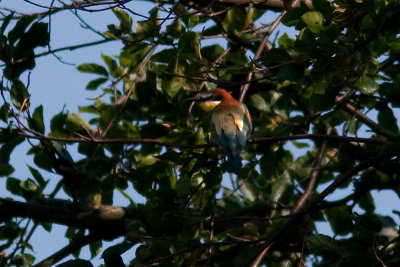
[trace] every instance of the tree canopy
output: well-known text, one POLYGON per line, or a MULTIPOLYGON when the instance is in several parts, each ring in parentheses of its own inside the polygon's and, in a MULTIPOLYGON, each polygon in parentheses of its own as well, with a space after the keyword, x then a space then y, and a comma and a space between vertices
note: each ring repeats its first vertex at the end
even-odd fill
POLYGON ((94 266, 87 260, 78 258, 81 247, 89 246, 93 257, 102 252, 105 266, 304 266, 394 266, 400 262, 398 225, 399 207, 393 207, 393 215, 382 215, 376 207, 372 192, 386 190, 400 196, 400 133, 397 121, 400 103, 400 2, 395 0, 274 0, 266 1, 232 0, 179 1, 163 0, 145 1, 154 5, 147 14, 138 13, 133 6, 142 2, 133 0, 27 1, 23 3, 41 8, 43 12, 28 14, 1 6, 0 57, 3 71, 0 116, 0 179, 6 179, 5 188, 13 197, 0 197, 0 266, 52 266, 72 255, 77 257, 58 266, 94 266), (90 102, 74 113, 62 108, 48 121, 44 121, 45 104, 33 106, 29 99, 36 93, 29 83, 29 73, 34 73, 38 57, 57 57, 57 53, 97 47, 97 45, 118 42, 124 47, 113 55, 99 54, 103 64, 88 62, 77 66, 77 72, 87 73, 93 79, 81 90, 89 90, 92 96, 90 102), (223 153, 210 140, 209 115, 185 99, 217 87, 224 88, 246 105, 252 116, 253 132, 242 154, 244 165, 237 175, 227 173, 223 153), (51 19, 71 10, 88 31, 98 34, 99 41, 74 46, 52 47, 51 19), (63 225, 70 244, 41 261, 35 260, 37 248, 31 246, 31 237, 39 226, 51 232, 53 223, 63 225), (11 164, 13 153, 22 144, 29 145, 25 158, 32 158, 34 165, 28 166, 25 177, 15 177, 15 169, 25 167, 27 163, 11 164), (118 23, 101 29, 84 21, 89 11, 117 17, 118 23), (124 207, 114 205, 116 192, 120 192, 132 204, 124 207), (102 251, 102 242, 123 236, 123 241, 102 251), (333 234, 321 234, 316 226, 317 222, 327 222, 333 234), (326 198, 344 188, 347 195, 333 201, 326 198), (54 188, 48 187, 51 173, 61 178, 54 188), (123 262, 120 255, 129 250, 129 262, 123 262), (146 199, 142 202, 135 201, 139 195, 146 199))

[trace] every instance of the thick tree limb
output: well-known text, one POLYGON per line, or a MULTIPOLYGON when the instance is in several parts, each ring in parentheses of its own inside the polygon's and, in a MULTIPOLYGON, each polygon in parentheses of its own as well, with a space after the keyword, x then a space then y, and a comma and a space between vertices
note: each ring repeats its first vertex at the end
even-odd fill
POLYGON ((13 217, 30 218, 37 221, 57 223, 71 227, 75 227, 85 229, 108 229, 110 235, 113 235, 112 230, 124 229, 123 222, 124 218, 132 218, 141 219, 141 212, 135 208, 124 208, 115 206, 101 205, 97 205, 92 208, 77 208, 73 202, 65 200, 53 199, 48 199, 36 200, 28 202, 12 201, 13 200, 0 199, 0 220, 6 220, 13 217))

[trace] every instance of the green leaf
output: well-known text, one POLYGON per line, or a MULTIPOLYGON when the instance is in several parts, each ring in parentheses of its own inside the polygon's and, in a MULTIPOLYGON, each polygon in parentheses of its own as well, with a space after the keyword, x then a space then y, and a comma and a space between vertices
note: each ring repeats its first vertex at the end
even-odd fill
POLYGON ((15 43, 18 39, 22 36, 26 29, 36 17, 37 16, 31 15, 27 15, 29 16, 22 16, 18 21, 14 28, 8 33, 8 39, 11 44, 15 43))
POLYGON ((270 110, 266 101, 260 94, 254 94, 250 96, 250 99, 251 105, 260 111, 262 111, 266 112, 270 111, 270 110))
POLYGON ((213 62, 214 61, 224 52, 224 49, 219 45, 209 45, 211 46, 206 46, 201 48, 201 53, 203 57, 204 58, 208 60, 213 62))
POLYGON ((90 73, 97 74, 107 77, 108 77, 108 73, 106 69, 102 66, 94 63, 85 63, 83 64, 82 64, 77 67, 78 71, 86 73, 90 73))
POLYGON ((137 66, 141 64, 148 53, 152 48, 152 47, 145 43, 141 43, 137 45, 137 46, 123 50, 120 54, 119 58, 120 62, 120 66, 127 67, 132 70, 132 69, 137 68, 137 66))
POLYGON ((375 205, 374 200, 370 192, 366 192, 359 197, 358 202, 359 206, 367 212, 373 212, 375 209, 375 205))
POLYGON ((301 148, 306 148, 310 147, 310 144, 306 143, 303 143, 295 141, 291 141, 291 142, 296 148, 303 149, 301 148))
MULTIPOLYGON (((261 58, 264 64, 269 65, 287 63, 285 62, 289 62, 294 59, 288 54, 288 52, 283 49, 279 48, 271 48, 273 49, 268 50, 262 58, 261 58)), ((283 42, 285 38, 283 37, 281 37, 282 41, 283 42)))
POLYGON ((125 266, 122 259, 120 255, 124 253, 131 248, 134 244, 132 243, 122 243, 110 247, 106 249, 103 253, 101 257, 104 259, 106 267, 123 267, 125 266))
POLYGON ((346 235, 351 231, 352 227, 353 224, 352 219, 351 207, 345 206, 341 206, 337 207, 333 207, 326 210, 326 214, 329 222, 331 225, 332 229, 336 234, 341 235, 346 235))
POLYGON ((40 149, 34 148, 34 163, 39 167, 46 170, 51 171, 52 171, 52 166, 53 160, 51 156, 47 153, 40 149))
POLYGON ((93 258, 99 254, 102 248, 102 243, 101 241, 97 241, 97 242, 90 243, 89 245, 89 249, 91 254, 91 258, 93 258))
POLYGON ((379 108, 378 119, 378 125, 385 129, 390 131, 390 132, 398 134, 399 133, 399 129, 396 117, 395 116, 392 109, 385 105, 383 105, 383 106, 379 108))
POLYGON ((363 18, 360 25, 360 29, 362 32, 366 32, 368 33, 374 31, 377 26, 377 23, 373 16, 370 14, 368 14, 363 17, 363 18))
POLYGON ((303 77, 303 69, 301 68, 297 65, 293 63, 288 64, 284 65, 280 72, 279 72, 277 76, 278 80, 282 82, 287 81, 299 82, 303 77))
POLYGON ((320 12, 316 11, 309 11, 302 15, 301 18, 308 26, 321 25, 323 24, 324 17, 323 16, 320 12))
POLYGON ((325 19, 326 19, 329 21, 332 19, 334 10, 329 1, 325 0, 313 0, 312 3, 312 4, 316 10, 322 13, 325 19))
POLYGON ((245 12, 244 11, 240 6, 234 5, 233 7, 229 9, 222 23, 221 23, 227 33, 236 35, 245 28, 246 24, 245 22, 246 16, 245 12))
POLYGON ((12 103, 18 108, 20 108, 25 99, 28 97, 28 93, 26 88, 24 84, 19 80, 15 80, 12 85, 11 88, 10 95, 12 103))
POLYGON ((103 60, 106 64, 109 70, 110 74, 114 77, 115 77, 117 71, 118 65, 116 60, 111 57, 110 57, 106 55, 102 54, 101 56, 103 60))
POLYGON ((317 83, 312 85, 310 88, 314 92, 311 96, 309 103, 311 109, 322 111, 332 109, 330 108, 334 106, 336 97, 336 90, 332 90, 335 88, 328 87, 326 83, 322 82, 321 83, 317 83))
POLYGON ((149 11, 150 16, 150 20, 136 22, 136 31, 139 37, 142 38, 150 38, 150 36, 155 36, 156 32, 156 28, 158 27, 159 23, 158 8, 156 7, 149 11))
POLYGON ((298 29, 304 24, 301 19, 303 14, 310 10, 308 8, 304 6, 299 6, 301 7, 292 8, 288 10, 281 20, 283 24, 284 24, 287 26, 296 26, 297 30, 298 29))
POLYGON ((43 188, 47 185, 47 183, 42 176, 38 170, 28 165, 27 166, 28 168, 33 177, 42 189, 43 188))
POLYGON ((323 79, 316 82, 312 85, 313 94, 314 94, 324 95, 326 92, 327 87, 328 89, 329 83, 326 79, 323 79))
POLYGON ((361 92, 365 94, 370 95, 374 94, 377 90, 378 88, 378 84, 374 79, 369 76, 364 74, 356 81, 355 85, 361 92))
POLYGON ((371 213, 366 213, 361 215, 357 215, 354 217, 355 223, 356 221, 357 226, 361 226, 363 228, 373 232, 377 232, 381 231, 383 225, 381 220, 379 216, 375 214, 371 213))
POLYGON ((179 19, 175 19, 171 24, 166 27, 166 32, 174 38, 179 38, 184 31, 185 30, 181 23, 180 23, 179 19))
POLYGON ((165 90, 170 97, 174 97, 180 90, 183 86, 185 82, 186 81, 182 78, 178 77, 173 77, 169 79, 163 79, 162 82, 162 86, 163 90, 165 90))
POLYGON ((66 121, 68 117, 68 115, 62 112, 60 112, 53 117, 50 122, 50 127, 51 133, 50 133, 52 136, 61 137, 66 135, 66 131, 64 127, 65 127, 66 121))
POLYGON ((25 253, 23 254, 19 254, 15 256, 12 260, 10 265, 13 266, 25 267, 29 267, 32 266, 33 261, 34 263, 35 258, 34 256, 30 254, 25 253))
POLYGON ((295 43, 295 40, 290 38, 285 32, 280 38, 279 37, 278 44, 281 46, 279 47, 286 48, 290 48, 294 47, 295 43))
POLYGON ((318 234, 320 235, 311 235, 307 237, 306 241, 306 245, 309 250, 313 253, 317 255, 323 256, 328 255, 332 256, 338 252, 338 246, 337 241, 326 235, 318 234))
POLYGON ((9 113, 10 105, 7 103, 5 103, 1 106, 0 111, 0 116, 1 120, 4 120, 2 121, 7 122, 8 118, 9 118, 10 112, 9 113))
POLYGON ((10 14, 5 17, 2 24, 0 28, 0 35, 4 35, 5 30, 9 24, 12 19, 14 18, 14 14, 16 13, 12 12, 10 14))
POLYGON ((11 165, 7 162, 0 162, 0 177, 7 176, 11 175, 15 170, 12 165, 11 165))
POLYGON ((46 222, 41 222, 40 224, 43 228, 45 230, 50 233, 52 229, 52 223, 46 222))
POLYGON ((42 134, 46 133, 45 132, 45 128, 43 118, 43 106, 41 105, 34 110, 32 117, 28 119, 28 123, 29 127, 38 132, 42 134))
POLYGON ((190 15, 189 22, 189 27, 192 28, 196 26, 200 21, 200 17, 196 15, 192 15, 191 17, 190 15))
POLYGON ((28 32, 24 33, 21 38, 17 45, 17 49, 26 49, 30 48, 31 49, 35 48, 39 46, 46 46, 50 40, 50 36, 48 30, 48 24, 46 23, 40 22, 36 22, 29 28, 28 32))
POLYGON ((119 8, 112 8, 112 10, 116 17, 119 19, 120 23, 120 27, 123 32, 127 32, 128 33, 131 31, 133 22, 132 23, 132 19, 128 13, 119 8))
POLYGON ((26 179, 28 180, 23 181, 20 183, 21 193, 24 198, 28 200, 39 198, 41 195, 42 191, 35 182, 31 179, 26 179))
POLYGON ((167 63, 171 62, 171 59, 177 56, 178 51, 174 48, 170 48, 172 49, 164 49, 158 52, 151 57, 151 61, 156 62, 167 63))
POLYGON ((15 195, 19 195, 21 194, 20 185, 21 181, 17 179, 12 177, 8 177, 7 179, 6 186, 7 190, 10 192, 15 195))
POLYGON ((92 263, 89 261, 81 259, 76 259, 72 260, 69 260, 65 262, 58 265, 56 266, 59 267, 93 267, 92 263))
POLYGON ((284 194, 286 190, 292 183, 290 179, 290 176, 286 173, 284 173, 281 175, 272 183, 271 192, 272 201, 274 201, 278 202, 280 199, 284 194))
POLYGON ((261 159, 260 165, 261 169, 263 175, 279 177, 287 168, 287 163, 293 160, 292 155, 291 153, 281 148, 277 149, 279 150, 272 152, 274 153, 266 153, 261 159))
POLYGON ((71 133, 77 132, 78 131, 84 129, 91 132, 93 131, 90 125, 80 114, 76 113, 71 113, 73 114, 69 115, 66 121, 66 127, 69 131, 71 133))
POLYGON ((200 47, 199 34, 196 32, 185 32, 181 38, 179 40, 179 48, 180 48, 182 53, 183 53, 189 58, 193 58, 200 59, 199 48, 200 47))
POLYGON ((98 78, 93 80, 92 80, 86 85, 86 89, 89 90, 95 90, 102 84, 108 81, 108 78, 98 78))

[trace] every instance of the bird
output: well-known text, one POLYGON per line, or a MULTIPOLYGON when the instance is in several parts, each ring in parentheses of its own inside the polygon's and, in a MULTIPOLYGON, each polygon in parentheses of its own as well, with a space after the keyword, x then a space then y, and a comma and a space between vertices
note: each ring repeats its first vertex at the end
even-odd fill
POLYGON ((252 131, 252 126, 250 114, 246 106, 242 103, 236 100, 225 89, 217 88, 210 91, 198 95, 190 100, 199 102, 200 106, 203 110, 211 112, 210 120, 212 141, 214 141, 222 150, 227 157, 227 171, 231 173, 238 173, 242 166, 242 160, 240 155, 252 131))

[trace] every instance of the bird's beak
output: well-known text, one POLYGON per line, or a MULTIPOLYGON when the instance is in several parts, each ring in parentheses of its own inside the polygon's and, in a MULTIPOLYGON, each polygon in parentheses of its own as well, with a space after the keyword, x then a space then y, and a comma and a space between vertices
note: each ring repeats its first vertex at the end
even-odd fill
POLYGON ((200 101, 200 95, 199 94, 197 95, 196 96, 185 99, 186 102, 195 102, 200 101))
POLYGON ((212 94, 205 92, 204 93, 200 93, 193 97, 189 98, 188 98, 184 101, 187 101, 192 102, 190 101, 199 102, 203 102, 210 101, 214 100, 214 96, 212 94))

